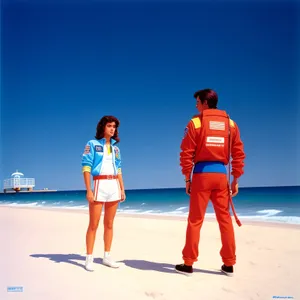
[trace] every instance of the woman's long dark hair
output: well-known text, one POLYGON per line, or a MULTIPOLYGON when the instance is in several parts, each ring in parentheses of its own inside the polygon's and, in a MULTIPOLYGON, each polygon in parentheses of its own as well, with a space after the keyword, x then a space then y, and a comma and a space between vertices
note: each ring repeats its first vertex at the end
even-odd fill
POLYGON ((120 124, 120 122, 116 117, 112 116, 103 116, 97 125, 95 138, 99 140, 103 138, 104 136, 105 127, 107 123, 115 122, 116 126, 115 133, 113 137, 111 137, 117 141, 115 142, 119 142, 120 140, 120 138, 118 136, 118 128, 120 124))

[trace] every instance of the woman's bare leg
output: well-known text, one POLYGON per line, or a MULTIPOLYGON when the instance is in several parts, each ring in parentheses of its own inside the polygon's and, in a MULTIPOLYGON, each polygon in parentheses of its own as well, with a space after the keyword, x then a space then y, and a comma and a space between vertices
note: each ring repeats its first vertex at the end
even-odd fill
POLYGON ((93 251, 95 240, 97 230, 100 219, 103 203, 101 202, 95 202, 93 203, 89 203, 89 224, 86 235, 86 245, 87 255, 92 255, 93 251))
POLYGON ((110 252, 113 236, 113 226, 114 220, 118 206, 119 201, 116 201, 112 202, 106 202, 105 205, 104 224, 104 251, 106 252, 110 252))

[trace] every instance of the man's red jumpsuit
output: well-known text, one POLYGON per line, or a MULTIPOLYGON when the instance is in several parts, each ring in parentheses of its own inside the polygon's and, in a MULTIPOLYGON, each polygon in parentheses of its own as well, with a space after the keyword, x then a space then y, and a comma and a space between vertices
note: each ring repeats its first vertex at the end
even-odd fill
POLYGON ((200 237, 200 232, 209 200, 211 199, 219 226, 221 234, 222 247, 220 252, 223 262, 226 266, 233 266, 236 262, 236 251, 234 231, 229 208, 230 200, 230 191, 226 168, 229 162, 231 151, 232 163, 232 176, 239 178, 243 173, 245 155, 238 127, 234 121, 230 119, 226 112, 218 109, 206 109, 199 115, 192 118, 185 130, 185 135, 181 143, 180 164, 183 174, 189 179, 193 169, 190 199, 190 204, 185 246, 182 253, 185 265, 191 266, 198 259, 198 249, 200 237))

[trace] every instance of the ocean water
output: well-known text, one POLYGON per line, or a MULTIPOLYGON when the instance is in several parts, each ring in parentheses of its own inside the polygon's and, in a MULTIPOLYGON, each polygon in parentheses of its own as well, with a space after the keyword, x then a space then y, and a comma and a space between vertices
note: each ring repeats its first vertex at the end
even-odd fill
MULTIPOLYGON (((300 186, 292 187, 271 187, 249 188, 240 188, 237 196, 233 198, 236 211, 241 221, 246 219, 254 221, 275 222, 294 224, 300 224, 300 186)), ((171 189, 126 190, 126 201, 119 205, 118 212, 133 214, 143 214, 173 216, 187 216, 189 207, 189 198, 185 193, 185 189, 181 188, 175 188, 171 189)), ((0 194, 0 206, 35 207, 73 209, 84 209, 88 210, 88 204, 85 198, 85 191, 81 190, 77 191, 66 191, 48 192, 0 194)), ((207 216, 214 216, 214 211, 210 202, 207 209, 207 216)))

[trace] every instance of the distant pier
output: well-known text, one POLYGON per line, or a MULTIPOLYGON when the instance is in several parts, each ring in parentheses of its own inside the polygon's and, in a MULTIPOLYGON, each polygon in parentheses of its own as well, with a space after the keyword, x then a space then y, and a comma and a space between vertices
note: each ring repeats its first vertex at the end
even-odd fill
POLYGON ((23 193, 44 192, 55 192, 58 190, 50 190, 47 188, 36 190, 34 190, 35 184, 35 178, 25 178, 23 173, 17 171, 13 173, 12 173, 10 178, 4 180, 3 185, 3 192, 6 193, 23 193))

